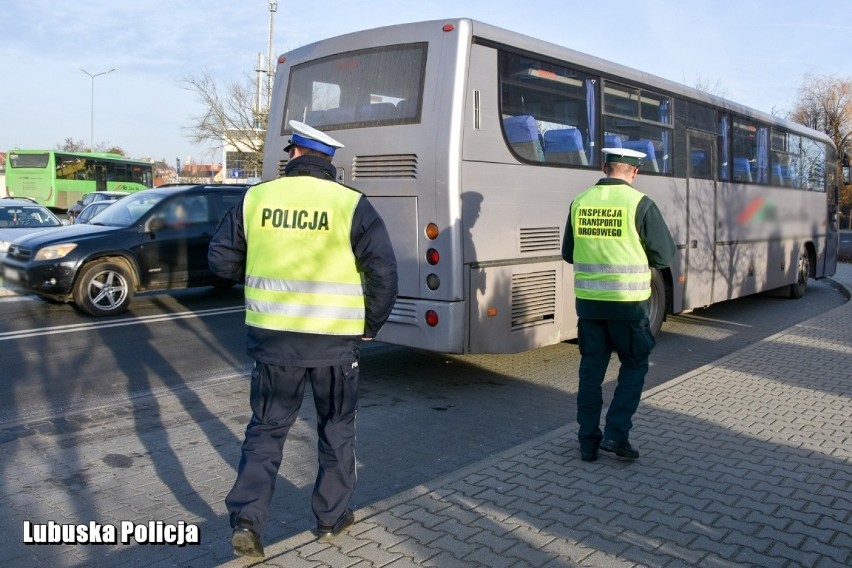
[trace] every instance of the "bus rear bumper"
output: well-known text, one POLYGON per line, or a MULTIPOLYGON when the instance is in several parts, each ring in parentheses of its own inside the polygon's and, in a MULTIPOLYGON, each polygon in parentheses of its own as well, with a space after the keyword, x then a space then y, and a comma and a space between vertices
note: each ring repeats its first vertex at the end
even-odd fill
POLYGON ((387 343, 446 353, 465 353, 467 330, 467 315, 465 302, 440 302, 406 298, 398 298, 392 310, 390 317, 375 339, 387 343), (438 323, 434 327, 427 324, 426 317, 429 311, 434 311, 438 318, 438 323))

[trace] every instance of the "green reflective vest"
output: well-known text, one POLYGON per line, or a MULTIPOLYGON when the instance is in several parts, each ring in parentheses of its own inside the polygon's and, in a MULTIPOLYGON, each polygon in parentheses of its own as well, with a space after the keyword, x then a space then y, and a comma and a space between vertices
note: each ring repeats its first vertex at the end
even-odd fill
POLYGON ((651 274, 646 255, 635 226, 636 211, 643 194, 626 184, 615 185, 597 185, 580 194, 574 201, 571 208, 571 221, 574 239, 573 264, 575 297, 588 300, 634 302, 648 299, 651 294, 651 274))
POLYGON ((360 197, 359 193, 334 182, 307 176, 281 178, 250 188, 246 194, 243 211, 247 250, 245 288, 246 324, 266 329, 330 335, 363 335, 365 323, 365 302, 361 277, 357 269, 350 239, 353 215, 360 197))

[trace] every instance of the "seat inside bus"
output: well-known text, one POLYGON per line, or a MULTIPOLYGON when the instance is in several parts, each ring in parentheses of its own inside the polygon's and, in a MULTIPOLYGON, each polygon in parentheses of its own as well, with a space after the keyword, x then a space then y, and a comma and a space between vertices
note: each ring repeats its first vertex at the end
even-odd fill
POLYGON ((398 115, 398 110, 396 104, 389 102, 381 102, 379 103, 365 104, 360 108, 359 119, 362 121, 366 121, 370 122, 383 120, 396 119, 398 115))
POLYGON ((639 139, 637 140, 622 140, 622 147, 645 153, 646 157, 642 159, 643 168, 646 168, 651 171, 655 172, 659 172, 659 166, 656 159, 656 154, 654 145, 651 140, 643 139, 639 139))
POLYGON ((544 161, 545 157, 544 155, 543 146, 534 117, 530 115, 519 115, 510 117, 504 118, 504 127, 507 138, 516 153, 526 159, 533 161, 544 161))
POLYGON ((622 139, 619 135, 607 133, 604 136, 604 148, 622 148, 622 139))
POLYGON ((544 147, 546 160, 550 162, 577 165, 588 165, 588 161, 583 144, 581 132, 576 128, 564 128, 562 129, 553 129, 545 131, 544 136, 544 147))
POLYGON ((735 157, 733 161, 733 175, 734 181, 745 182, 752 182, 753 180, 751 170, 751 166, 747 158, 743 157, 735 157))

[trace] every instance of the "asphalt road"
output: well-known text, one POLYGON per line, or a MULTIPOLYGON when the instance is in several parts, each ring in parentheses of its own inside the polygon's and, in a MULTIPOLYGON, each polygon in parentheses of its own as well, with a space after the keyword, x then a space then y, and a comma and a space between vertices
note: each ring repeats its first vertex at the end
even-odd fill
MULTIPOLYGON (((241 289, 222 291, 204 288, 166 293, 140 294, 123 317, 99 319, 84 315, 69 305, 52 304, 29 298, 0 299, 0 337, 5 381, 0 382, 0 423, 79 410, 203 381, 214 381, 245 374, 251 362, 245 354, 241 289)), ((840 303, 842 298, 827 281, 812 282, 807 295, 800 302, 762 295, 729 302, 668 319, 658 340, 648 380, 651 385, 670 379, 840 303)), ((516 361, 520 365, 540 365, 550 360, 566 367, 566 381, 573 380, 577 357, 576 346, 568 343, 516 355, 450 357, 379 344, 365 345, 365 367, 370 368, 372 359, 379 361, 378 369, 396 369, 405 375, 406 385, 421 380, 427 386, 436 380, 427 373, 411 371, 434 360, 451 361, 456 365, 476 365, 488 369, 494 361, 516 361)))

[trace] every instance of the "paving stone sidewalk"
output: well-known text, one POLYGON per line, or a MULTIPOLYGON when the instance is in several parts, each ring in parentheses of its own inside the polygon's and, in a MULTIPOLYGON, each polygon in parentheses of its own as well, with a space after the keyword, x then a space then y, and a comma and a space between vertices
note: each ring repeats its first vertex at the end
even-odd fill
MULTIPOLYGON (((574 425, 569 425, 509 451, 356 512, 359 523, 332 542, 320 542, 309 532, 267 546, 264 567, 377 566, 398 568, 414 566, 458 567, 577 566, 604 567, 661 566, 774 566, 852 567, 852 305, 846 304, 645 393, 631 437, 642 454, 637 463, 623 462, 603 454, 596 463, 580 462, 574 425)), ((834 279, 852 289, 852 265, 840 265, 834 279)), ((250 563, 238 558, 226 566, 242 566, 250 563)))
MULTIPOLYGON (((265 566, 299 567, 516 566, 809 566, 852 566, 852 304, 847 303, 645 393, 635 420, 632 442, 643 453, 637 463, 623 462, 603 453, 596 463, 580 462, 573 423, 460 470, 356 511, 357 524, 334 540, 320 543, 308 528, 292 537, 266 542, 265 566)), ((0 433, 0 490, 7 514, 0 518, 0 531, 8 537, 0 557, 4 566, 247 566, 253 562, 231 556, 223 498, 231 484, 247 414, 241 381, 221 381, 85 413, 30 423, 0 433), (37 523, 151 521, 197 523, 202 537, 200 545, 22 545, 20 537, 24 519, 37 523), (200 407, 218 419, 199 417, 200 407)), ((313 452, 312 424, 297 421, 284 452, 313 452)), ((284 474, 278 490, 310 492, 313 471, 297 471, 284 474)), ((840 265, 835 280, 852 290, 852 265, 840 265)), ((295 511, 296 517, 310 518, 309 509, 295 511)))

